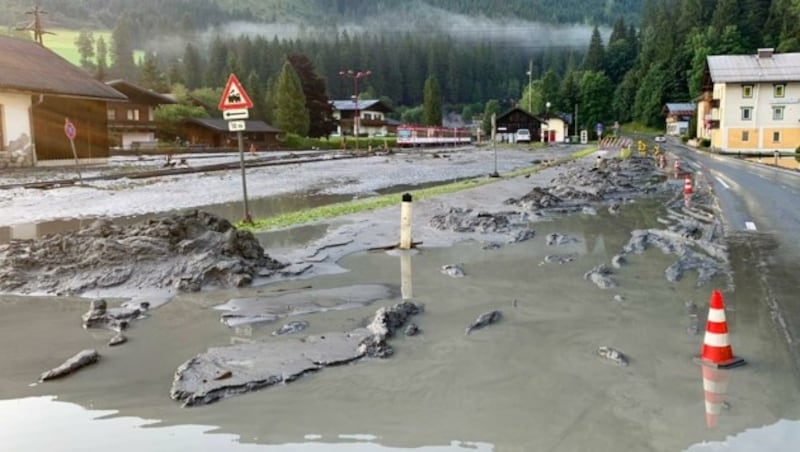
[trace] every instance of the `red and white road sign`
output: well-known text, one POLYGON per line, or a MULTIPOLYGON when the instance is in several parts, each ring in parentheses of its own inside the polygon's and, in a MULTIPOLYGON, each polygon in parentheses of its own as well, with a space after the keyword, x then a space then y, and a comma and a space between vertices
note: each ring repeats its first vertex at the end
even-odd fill
POLYGON ((225 111, 228 110, 253 108, 253 103, 245 91, 242 85, 235 74, 230 74, 218 106, 219 110, 225 111))
POLYGON ((70 140, 74 140, 76 136, 77 132, 75 125, 67 118, 65 118, 64 130, 66 137, 70 140))

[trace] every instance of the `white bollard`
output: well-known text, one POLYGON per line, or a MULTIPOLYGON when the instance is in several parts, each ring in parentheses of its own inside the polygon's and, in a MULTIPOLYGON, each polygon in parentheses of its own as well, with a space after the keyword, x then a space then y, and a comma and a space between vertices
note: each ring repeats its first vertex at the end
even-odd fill
POLYGON ((411 249, 412 245, 411 229, 412 219, 412 195, 408 193, 402 194, 401 213, 401 219, 400 244, 399 248, 406 250, 411 249))

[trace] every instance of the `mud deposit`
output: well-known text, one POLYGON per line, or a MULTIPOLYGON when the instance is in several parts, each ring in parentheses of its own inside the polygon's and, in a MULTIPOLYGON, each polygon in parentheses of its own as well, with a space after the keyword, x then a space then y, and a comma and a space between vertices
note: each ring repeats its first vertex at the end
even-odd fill
POLYGON ((87 314, 88 300, 68 297, 0 296, 0 342, 20 345, 6 348, 0 380, 0 443, 21 450, 65 450, 65 444, 131 452, 159 443, 165 450, 368 451, 410 450, 553 451, 676 451, 800 417, 800 390, 760 286, 737 245, 728 256, 709 196, 698 187, 693 206, 682 206, 681 181, 669 181, 646 160, 613 161, 597 168, 585 159, 538 173, 415 204, 413 238, 425 244, 412 252, 382 251, 381 246, 397 242, 398 209, 352 215, 326 224, 322 238, 317 233, 288 251, 266 248, 272 256, 302 271, 303 280, 274 276, 267 286, 229 284, 227 289, 178 293, 172 302, 151 310, 126 333, 130 341, 121 347, 107 347, 109 330, 78 328, 81 320, 114 330, 118 309, 95 303, 87 314), (750 364, 715 376, 725 391, 708 400, 706 374, 693 360, 701 348, 711 289, 723 288, 733 348, 750 364), (31 386, 41 373, 83 349, 100 352, 103 359, 67 378, 31 386), (49 436, 24 429, 23 414, 37 431, 48 427, 49 436), (221 400, 208 407, 183 408, 221 400))
POLYGON ((269 257, 252 233, 236 229, 225 219, 209 213, 194 211, 188 213, 167 216, 125 227, 117 226, 106 220, 99 220, 88 226, 71 233, 50 235, 38 240, 16 240, 0 247, 0 291, 27 294, 77 294, 106 289, 115 289, 132 294, 143 289, 165 289, 169 291, 196 291, 209 287, 240 287, 249 283, 256 277, 283 268, 282 264, 269 257))

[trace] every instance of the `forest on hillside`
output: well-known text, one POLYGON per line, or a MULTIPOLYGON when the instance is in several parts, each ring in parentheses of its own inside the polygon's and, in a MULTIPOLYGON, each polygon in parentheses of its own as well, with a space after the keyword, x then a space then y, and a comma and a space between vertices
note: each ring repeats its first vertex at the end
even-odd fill
POLYGON ((474 17, 509 18, 546 23, 580 23, 594 25, 610 24, 621 17, 630 22, 638 22, 642 0, 442 0, 0 0, 0 11, 4 12, 0 24, 13 25, 24 18, 24 13, 36 4, 47 11, 55 26, 74 28, 112 28, 120 15, 125 11, 135 21, 143 36, 168 32, 177 24, 189 22, 202 29, 233 20, 274 23, 279 22, 322 24, 360 23, 379 16, 391 17, 400 12, 415 14, 421 17, 435 10, 474 17))
MULTIPOLYGON (((272 122, 282 106, 277 103, 279 86, 303 86, 304 95, 321 106, 320 95, 346 100, 354 93, 353 79, 340 76, 340 71, 371 71, 359 84, 360 98, 380 98, 395 108, 398 118, 417 123, 423 118, 424 86, 433 86, 445 113, 459 113, 466 117, 500 111, 516 105, 541 114, 549 101, 552 113, 580 111, 580 126, 590 128, 595 122, 635 121, 652 126, 661 126, 663 103, 692 101, 700 94, 705 57, 714 54, 754 54, 759 47, 774 47, 779 52, 800 51, 800 0, 642 0, 641 20, 634 23, 619 16, 609 28, 596 27, 580 41, 546 42, 547 35, 559 32, 521 26, 502 39, 464 39, 438 31, 417 32, 337 31, 328 34, 288 37, 210 33, 188 18, 155 41, 170 45, 170 50, 149 48, 143 59, 134 62, 133 49, 142 43, 136 14, 124 12, 115 19, 111 44, 101 53, 109 57, 98 60, 99 44, 84 34, 82 49, 85 68, 105 79, 124 77, 158 91, 181 89, 206 95, 221 88, 228 74, 237 73, 256 103, 255 116, 272 122), (288 57, 309 62, 300 75, 285 69, 288 57), (280 77, 302 77, 299 83, 289 83, 280 77), (312 84, 318 92, 305 91, 312 84)), ((259 3, 245 0, 205 0, 191 3, 216 8, 259 3)), ((328 8, 339 7, 342 18, 352 12, 346 7, 360 2, 345 0, 326 3, 328 8)), ((291 1, 274 0, 274 4, 297 7, 314 4, 311 0, 291 1)), ((479 1, 430 2, 451 3, 467 8, 479 1)), ((224 8, 225 17, 235 17, 239 12, 224 8)), ((73 0, 78 3, 90 3, 94 0, 73 0)))

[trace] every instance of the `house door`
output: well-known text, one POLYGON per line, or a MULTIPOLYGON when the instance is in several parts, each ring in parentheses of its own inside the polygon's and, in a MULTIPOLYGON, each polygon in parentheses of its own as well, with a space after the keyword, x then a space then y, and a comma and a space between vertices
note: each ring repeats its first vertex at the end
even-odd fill
POLYGON ((556 131, 554 130, 550 130, 549 133, 549 138, 547 141, 551 143, 556 141, 556 131))

